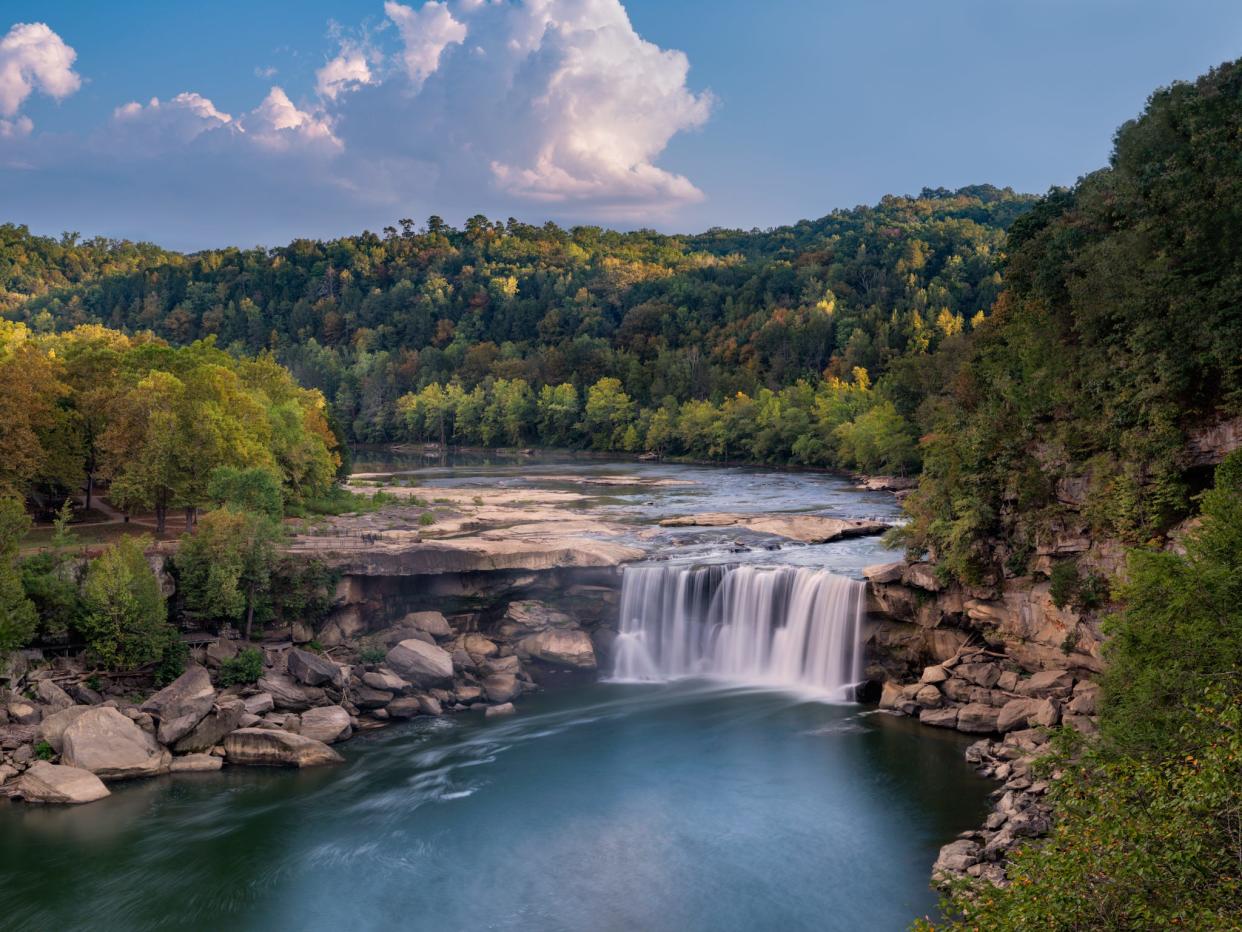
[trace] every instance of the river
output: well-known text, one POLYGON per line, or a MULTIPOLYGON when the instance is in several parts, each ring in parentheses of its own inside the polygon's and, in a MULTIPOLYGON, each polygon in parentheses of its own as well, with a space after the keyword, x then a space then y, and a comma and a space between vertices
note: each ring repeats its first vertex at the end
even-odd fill
MULTIPOLYGON (((484 721, 478 714, 412 721, 339 744, 345 766, 301 773, 236 768, 115 785, 112 797, 77 809, 0 806, 0 929, 497 930, 898 930, 936 907, 927 879, 938 848, 983 816, 989 784, 972 774, 961 756, 968 739, 851 704, 811 700, 797 693, 682 677, 667 683, 598 682, 559 688, 523 698, 517 716, 484 721)), ((579 483, 583 474, 681 477, 695 486, 612 485, 598 494, 641 530, 662 514, 697 510, 805 510, 859 517, 894 515, 891 498, 854 492, 839 478, 814 474, 619 463, 573 465, 573 477, 563 480, 565 462, 412 468, 422 483, 579 483)), ((665 550, 694 561, 727 551, 730 560, 826 566, 847 576, 878 557, 874 540, 738 552, 737 534, 708 533, 678 533, 665 550)))

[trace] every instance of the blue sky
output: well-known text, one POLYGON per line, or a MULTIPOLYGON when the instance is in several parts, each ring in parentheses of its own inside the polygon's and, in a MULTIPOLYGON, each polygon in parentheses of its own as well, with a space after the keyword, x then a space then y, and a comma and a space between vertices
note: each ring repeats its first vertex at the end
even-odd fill
POLYGON ((7 0, 0 11, 0 113, 0 216, 50 234, 64 229, 150 239, 178 248, 284 242, 296 235, 329 236, 438 212, 456 223, 471 213, 678 230, 779 224, 922 187, 987 182, 1037 192, 1105 164, 1114 128, 1140 111, 1150 90, 1242 54, 1242 3, 1219 0, 1029 0, 856 0, 624 0, 448 0, 447 5, 350 0, 192 4, 7 0), (25 69, 22 86, 5 86, 5 56, 25 69), (10 32, 21 24, 44 23, 48 30, 10 32))

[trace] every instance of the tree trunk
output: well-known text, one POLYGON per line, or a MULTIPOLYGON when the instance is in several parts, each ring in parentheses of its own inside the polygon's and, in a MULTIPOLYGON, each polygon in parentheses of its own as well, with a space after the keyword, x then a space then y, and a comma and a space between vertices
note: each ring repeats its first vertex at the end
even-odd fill
POLYGON ((185 518, 185 529, 187 533, 193 531, 196 525, 196 513, 197 509, 193 506, 186 506, 184 510, 185 518))
POLYGON ((245 632, 245 638, 247 642, 251 642, 254 614, 254 584, 252 583, 247 590, 247 614, 245 632))
POLYGON ((166 524, 166 506, 162 504, 156 504, 155 509, 157 528, 157 535, 164 535, 166 524))
POLYGON ((88 472, 86 477, 85 500, 85 508, 88 512, 91 509, 94 480, 93 473, 88 472))

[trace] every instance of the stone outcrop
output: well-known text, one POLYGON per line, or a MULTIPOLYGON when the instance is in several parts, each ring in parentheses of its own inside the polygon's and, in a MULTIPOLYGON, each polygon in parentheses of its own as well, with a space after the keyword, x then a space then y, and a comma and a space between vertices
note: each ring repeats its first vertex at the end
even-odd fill
POLYGON ((142 709, 155 717, 159 721, 158 738, 162 744, 171 745, 190 732, 212 707, 215 699, 215 691, 206 668, 194 664, 169 685, 152 696, 142 705, 142 709))
POLYGON ((254 728, 236 730, 224 738, 224 747, 227 763, 242 765, 304 768, 344 762, 343 758, 321 741, 282 730, 254 728))
POLYGON ((180 754, 206 751, 220 743, 224 736, 238 728, 242 717, 247 711, 245 702, 238 697, 225 697, 220 699, 200 721, 191 732, 181 738, 175 743, 174 750, 180 754))
POLYGON ((91 802, 109 796, 110 792, 97 775, 87 770, 67 765, 56 765, 43 761, 36 761, 21 775, 16 784, 14 794, 31 803, 79 804, 91 802))
POLYGON ((168 770, 171 756, 167 750, 159 746, 153 737, 116 709, 104 706, 90 709, 78 717, 64 729, 62 759, 64 764, 89 771, 104 780, 120 780, 157 775, 168 770))
POLYGON ((307 710, 301 716, 300 735, 329 744, 348 739, 352 733, 352 725, 349 713, 339 706, 324 706, 307 710))
POLYGON ((453 674, 452 655, 438 646, 414 639, 409 639, 399 643, 388 652, 385 659, 385 664, 404 680, 422 688, 444 685, 451 682, 453 674))
POLYGON ((839 539, 880 534, 888 530, 889 525, 881 522, 845 519, 817 515, 797 514, 772 515, 728 513, 703 513, 667 518, 660 521, 661 527, 740 527, 752 531, 807 543, 824 543, 839 539))

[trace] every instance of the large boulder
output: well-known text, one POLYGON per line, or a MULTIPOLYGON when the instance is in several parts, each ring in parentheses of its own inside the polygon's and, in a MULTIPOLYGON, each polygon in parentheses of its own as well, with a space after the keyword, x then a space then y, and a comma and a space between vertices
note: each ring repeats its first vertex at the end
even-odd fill
POLYGON ((142 706, 142 710, 151 714, 159 720, 157 737, 162 744, 171 745, 190 732, 210 710, 215 700, 215 691, 206 668, 196 664, 188 667, 184 673, 170 684, 149 698, 142 706))
POLYGON ((50 679, 44 679, 39 681, 35 688, 36 695, 42 703, 53 711, 59 711, 74 705, 74 700, 58 685, 50 679))
POLYGON ((344 672, 341 666, 317 654, 298 648, 292 648, 288 653, 288 672, 295 679, 308 686, 325 686, 330 685, 340 689, 344 683, 344 672))
POLYGON ((99 777, 85 769, 64 765, 54 765, 44 761, 35 761, 16 782, 15 794, 30 803, 80 804, 98 800, 111 794, 99 777))
POLYGON ((349 713, 340 706, 332 705, 309 709, 301 715, 300 735, 330 744, 349 738, 352 733, 352 726, 349 713))
POLYGON ((458 647, 463 650, 473 658, 486 658, 494 656, 498 653, 499 648, 494 642, 480 634, 471 633, 463 636, 458 642, 458 647))
POLYGON ((207 751, 219 743, 224 736, 238 728, 242 717, 246 712, 246 704, 241 698, 228 696, 220 699, 192 731, 176 742, 174 749, 179 754, 207 751))
POLYGON ((1027 679, 1018 683, 1016 691, 1024 696, 1039 698, 1053 698, 1064 699, 1070 697, 1074 684, 1074 676, 1067 670, 1058 670, 1054 669, 1037 672, 1027 679))
POLYGON ((548 629, 523 638, 517 645, 517 652, 551 665, 586 670, 596 669, 597 664, 596 655, 590 638, 585 632, 578 630, 548 629))
POLYGON ((37 733, 37 740, 46 741, 57 754, 61 754, 63 747, 63 735, 66 728, 81 715, 92 707, 85 705, 71 705, 44 718, 39 725, 37 733))
POLYGON ((116 709, 106 706, 91 708, 79 716, 64 730, 62 760, 64 764, 90 771, 103 780, 119 780, 157 775, 168 771, 171 755, 157 744, 154 738, 116 709))
POLYGON ((521 684, 513 673, 499 673, 487 677, 483 682, 482 686, 487 699, 493 703, 502 704, 510 701, 518 696, 521 691, 521 684))
POLYGON ((384 708, 390 718, 397 719, 407 719, 423 713, 422 705, 417 696, 408 696, 395 699, 384 708))
POLYGON ((388 651, 385 664, 405 680, 422 688, 449 684, 452 679, 453 667, 451 654, 439 647, 416 639, 406 639, 388 651))
POLYGON ((407 688, 408 684, 395 674, 383 670, 366 672, 362 676, 362 681, 369 687, 376 690, 395 692, 399 692, 407 688))
POLYGON ((259 689, 271 695, 276 708, 291 711, 301 711, 311 706, 310 698, 305 691, 292 677, 285 674, 271 673, 259 678, 257 685, 259 689))
POLYGON ((244 703, 245 713, 253 715, 260 715, 274 710, 275 706, 274 698, 270 693, 264 692, 259 692, 244 699, 244 703))
POLYGON ((447 620, 443 614, 437 611, 410 612, 399 622, 400 626, 416 629, 424 632, 435 638, 447 638, 452 636, 452 630, 447 620))
POLYGON ((302 735, 274 729, 248 728, 235 731, 225 737, 224 744, 227 763, 240 765, 309 767, 343 762, 343 758, 322 742, 302 735))
POLYGON ((980 703, 969 703, 958 710, 956 726, 958 730, 970 733, 991 733, 998 730, 997 726, 999 714, 999 710, 993 706, 980 703))
POLYGON ((1006 703, 1000 710, 997 721, 997 730, 1002 733, 1034 726, 1054 726, 1058 723, 1060 716, 1059 704, 1054 700, 1044 699, 1015 699, 1006 703))
POLYGON ((170 767, 170 773, 214 772, 222 769, 223 759, 217 756, 201 753, 193 753, 187 755, 173 758, 170 767))
POLYGON ((37 725, 41 719, 41 711, 37 705, 24 699, 17 698, 9 701, 6 708, 9 720, 19 725, 37 725))

